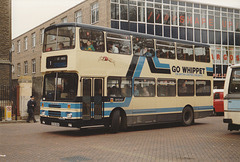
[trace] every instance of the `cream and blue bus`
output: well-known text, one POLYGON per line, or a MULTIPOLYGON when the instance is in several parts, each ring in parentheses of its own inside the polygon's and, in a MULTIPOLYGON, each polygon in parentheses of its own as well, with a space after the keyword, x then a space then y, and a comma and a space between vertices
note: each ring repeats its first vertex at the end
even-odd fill
POLYGON ((224 91, 224 117, 223 121, 224 123, 228 123, 228 130, 232 131, 233 130, 240 130, 240 66, 238 63, 237 65, 233 65, 229 67, 228 66, 227 74, 225 82, 224 91))
POLYGON ((212 95, 213 79, 213 68, 210 53, 209 45, 204 44, 178 40, 156 36, 108 28, 90 25, 73 23, 65 23, 51 26, 45 29, 42 58, 41 59, 41 70, 44 76, 43 83, 43 94, 40 111, 40 119, 42 124, 79 128, 87 126, 103 125, 109 128, 114 132, 125 129, 129 126, 152 124, 158 123, 181 122, 185 125, 189 125, 193 124, 195 119, 210 116, 213 112, 213 99, 212 95))

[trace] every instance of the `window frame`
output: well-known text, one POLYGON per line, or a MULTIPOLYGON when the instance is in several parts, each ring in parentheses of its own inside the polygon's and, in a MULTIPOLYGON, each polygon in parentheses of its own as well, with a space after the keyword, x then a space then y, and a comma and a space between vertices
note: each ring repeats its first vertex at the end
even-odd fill
POLYGON ((178 96, 181 97, 193 97, 195 93, 195 87, 194 89, 195 85, 195 80, 193 79, 178 79, 177 82, 178 96), (185 88, 185 87, 182 87, 185 81, 186 82, 187 81, 188 83, 188 81, 193 82, 193 83, 190 88, 192 88, 193 91, 192 92, 188 92, 188 90, 187 92, 188 88, 187 86, 186 89, 185 88), (183 89, 181 91, 180 88, 184 88, 185 91, 186 90, 186 92, 180 92, 183 91, 183 89), (178 85, 181 83, 180 82, 182 82, 181 85, 182 86, 178 85))
MULTIPOLYGON (((196 85, 196 96, 211 96, 211 92, 212 94, 211 89, 211 81, 210 80, 197 80, 195 81, 196 85), (203 93, 198 92, 198 82, 203 82, 206 81, 206 84, 207 82, 210 83, 206 85, 208 85, 210 86, 209 90, 211 91, 205 92, 201 92, 203 93)), ((208 86, 204 86, 206 87, 208 86)))
POLYGON ((99 22, 99 3, 97 2, 95 2, 91 4, 91 24, 95 24, 95 23, 99 22), (94 15, 94 19, 93 21, 93 17, 94 15))
POLYGON ((131 53, 131 36, 129 35, 125 35, 108 32, 106 34, 106 42, 107 52, 112 54, 116 54, 131 55, 132 51, 131 53), (128 51, 127 52, 127 48, 125 52, 121 52, 123 51, 122 49, 123 45, 122 47, 120 46, 121 42, 128 42, 128 46, 125 47, 128 47, 128 51), (118 53, 113 52, 109 52, 112 50, 109 48, 109 44, 111 47, 112 43, 116 49, 117 47, 118 49, 118 53), (116 42, 114 43, 115 40, 117 40, 117 43, 116 42), (118 44, 118 46, 116 46, 114 45, 118 44), (124 38, 125 36, 125 40, 124 38))
POLYGON ((155 97, 156 95, 156 82, 155 78, 150 78, 152 77, 147 78, 143 77, 145 78, 134 78, 134 83, 133 96, 136 97, 155 97), (141 82, 143 85, 143 87, 141 86, 142 87, 138 87, 138 95, 136 95, 135 90, 135 86, 137 87, 139 84, 140 83, 136 84, 136 80, 140 80, 145 82, 141 82), (149 84, 148 87, 149 89, 147 89, 148 93, 150 94, 146 95, 148 94, 143 95, 144 91, 143 93, 144 90, 142 89, 144 89, 148 86, 144 86, 144 84, 147 84, 145 83, 149 84), (150 84, 153 80, 154 82, 154 83, 153 87, 149 87, 151 86, 150 84), (150 88, 152 88, 153 92, 154 93, 152 93, 148 92, 151 90, 150 88), (146 82, 147 80, 151 82, 146 82))

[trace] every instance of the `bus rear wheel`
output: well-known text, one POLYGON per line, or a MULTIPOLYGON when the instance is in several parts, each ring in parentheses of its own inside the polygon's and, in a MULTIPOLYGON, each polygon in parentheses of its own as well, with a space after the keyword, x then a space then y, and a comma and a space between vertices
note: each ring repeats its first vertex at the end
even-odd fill
POLYGON ((182 114, 182 121, 183 125, 188 126, 194 123, 194 116, 193 109, 190 107, 188 106, 184 108, 182 114))
POLYGON ((111 132, 113 133, 117 133, 119 131, 121 123, 121 119, 120 110, 115 110, 112 115, 111 126, 111 132))

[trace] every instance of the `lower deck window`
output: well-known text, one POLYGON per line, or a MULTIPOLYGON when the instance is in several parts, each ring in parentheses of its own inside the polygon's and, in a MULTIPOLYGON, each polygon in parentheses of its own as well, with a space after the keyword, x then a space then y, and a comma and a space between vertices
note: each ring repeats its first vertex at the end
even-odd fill
POLYGON ((178 82, 178 96, 194 96, 194 80, 189 80, 179 79, 178 82))
POLYGON ((149 79, 135 79, 134 82, 134 96, 137 97, 154 97, 155 95, 155 79, 151 79, 147 78, 149 79))
POLYGON ((158 79, 157 86, 157 93, 158 97, 172 96, 176 96, 176 80, 174 79, 158 79))
POLYGON ((197 80, 196 83, 196 95, 199 96, 210 96, 211 94, 211 81, 207 80, 197 80))
POLYGON ((131 88, 132 83, 131 79, 118 77, 109 77, 107 81, 107 93, 109 97, 130 97, 132 95, 131 90, 133 88, 131 88))

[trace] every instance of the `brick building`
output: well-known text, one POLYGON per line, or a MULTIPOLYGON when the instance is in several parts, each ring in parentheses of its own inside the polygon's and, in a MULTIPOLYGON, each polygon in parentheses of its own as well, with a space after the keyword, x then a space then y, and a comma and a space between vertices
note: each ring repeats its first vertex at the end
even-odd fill
POLYGON ((11 0, 0 0, 1 5, 0 6, 0 33, 1 37, 0 42, 0 86, 10 86, 11 82, 11 59, 10 55, 11 43, 11 0))

